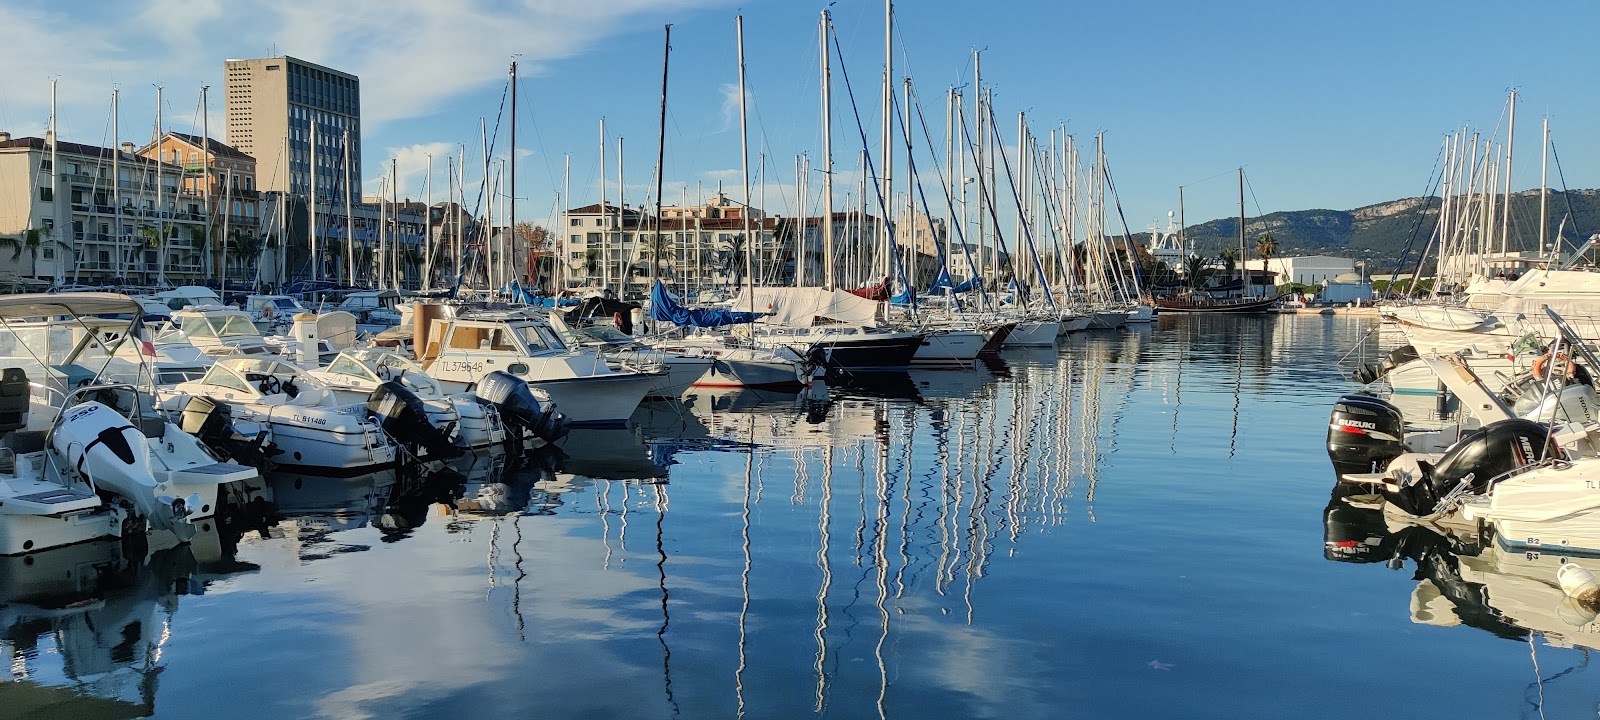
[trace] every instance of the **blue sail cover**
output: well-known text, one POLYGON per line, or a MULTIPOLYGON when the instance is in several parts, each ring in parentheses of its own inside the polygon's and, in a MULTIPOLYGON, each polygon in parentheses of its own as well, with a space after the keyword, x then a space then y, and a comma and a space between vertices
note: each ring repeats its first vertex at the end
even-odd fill
POLYGON ((658 281, 652 290, 650 301, 650 313, 652 320, 660 322, 670 322, 680 326, 707 328, 714 328, 734 324, 751 323, 765 313, 737 312, 726 310, 696 310, 684 308, 671 298, 663 283, 658 281))
POLYGON ((959 284, 954 284, 947 270, 942 270, 929 290, 929 294, 952 294, 969 292, 978 288, 977 278, 969 279, 959 284))

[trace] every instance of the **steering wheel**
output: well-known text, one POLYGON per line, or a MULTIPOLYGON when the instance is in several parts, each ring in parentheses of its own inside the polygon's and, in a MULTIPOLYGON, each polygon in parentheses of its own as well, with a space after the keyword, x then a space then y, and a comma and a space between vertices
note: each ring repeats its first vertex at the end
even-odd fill
POLYGON ((282 389, 282 384, 276 376, 269 375, 262 380, 258 387, 263 394, 274 394, 279 393, 282 389))
POLYGON ((388 365, 379 365, 377 369, 377 374, 380 380, 387 382, 393 378, 393 369, 388 365))

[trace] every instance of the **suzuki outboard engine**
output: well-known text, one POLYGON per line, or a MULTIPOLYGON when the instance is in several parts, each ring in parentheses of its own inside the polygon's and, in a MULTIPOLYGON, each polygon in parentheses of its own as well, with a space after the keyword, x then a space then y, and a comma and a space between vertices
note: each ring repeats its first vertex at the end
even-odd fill
POLYGON ((371 393, 366 404, 367 413, 378 422, 386 434, 416 456, 425 450, 427 459, 454 459, 465 452, 448 438, 448 429, 435 427, 422 400, 399 382, 391 380, 381 384, 371 393))
POLYGON ((554 409, 553 404, 542 403, 536 398, 526 382, 504 371, 495 371, 487 374, 480 380, 474 392, 478 402, 495 406, 506 423, 517 430, 516 435, 520 442, 521 429, 526 429, 545 442, 553 442, 565 436, 568 430, 565 416, 554 409))
POLYGON ((1382 472, 1392 459, 1407 451, 1403 443, 1404 424, 1401 412, 1397 407, 1381 399, 1365 395, 1345 395, 1336 402, 1331 413, 1327 441, 1329 454, 1336 471, 1341 474, 1382 472))
POLYGON ((1546 426, 1524 419, 1509 419, 1494 423, 1466 434, 1436 463, 1418 462, 1422 474, 1403 483, 1386 482, 1382 490, 1385 500, 1414 516, 1428 516, 1438 511, 1442 500, 1460 489, 1473 494, 1485 492, 1491 480, 1517 469, 1548 459, 1563 457, 1560 449, 1549 437, 1549 430, 1546 426))
POLYGON ((269 451, 263 447, 265 438, 256 439, 243 436, 233 425, 231 407, 202 396, 189 396, 181 411, 178 424, 181 430, 195 437, 212 450, 226 459, 266 471, 271 467, 270 455, 283 452, 276 449, 269 451))
POLYGON ((1347 494, 1336 490, 1324 512, 1324 558, 1331 561, 1357 564, 1385 562, 1394 556, 1398 540, 1389 530, 1380 510, 1353 506, 1343 500, 1347 494))
POLYGON ((1405 345, 1391 351, 1375 365, 1364 365, 1355 371, 1354 377, 1357 382, 1364 384, 1368 384, 1382 378, 1392 369, 1411 361, 1419 359, 1419 355, 1413 345, 1405 345))

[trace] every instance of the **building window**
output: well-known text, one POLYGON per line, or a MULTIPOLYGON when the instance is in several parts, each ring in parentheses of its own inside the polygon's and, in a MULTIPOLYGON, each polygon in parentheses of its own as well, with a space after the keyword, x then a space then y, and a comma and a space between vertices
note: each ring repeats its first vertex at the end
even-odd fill
POLYGON ((571 218, 569 224, 569 225, 573 227, 577 227, 581 226, 581 218, 571 218))
POLYGON ((53 189, 50 187, 39 187, 39 198, 41 202, 49 202, 53 201, 53 189))

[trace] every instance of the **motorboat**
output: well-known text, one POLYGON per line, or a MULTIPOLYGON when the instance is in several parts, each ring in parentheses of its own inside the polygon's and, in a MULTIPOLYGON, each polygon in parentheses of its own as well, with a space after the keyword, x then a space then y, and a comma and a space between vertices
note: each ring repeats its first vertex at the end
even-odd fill
POLYGON ((794 350, 785 346, 763 347, 731 334, 696 333, 675 338, 665 338, 646 341, 664 352, 709 357, 715 362, 692 383, 692 387, 759 388, 797 388, 811 377, 810 370, 804 359, 794 350))
POLYGON ((1023 319, 1018 322, 1005 341, 1005 347, 1050 347, 1054 346, 1061 331, 1061 322, 1057 320, 1035 319, 1023 319))
POLYGON ((448 392, 463 392, 480 383, 488 374, 498 371, 518 379, 549 397, 572 425, 624 424, 650 390, 660 382, 663 373, 615 367, 597 348, 570 348, 551 326, 543 310, 525 309, 509 311, 481 311, 439 321, 430 333, 420 360, 423 367, 448 392))
POLYGON ((277 355, 314 367, 329 361, 340 351, 356 343, 357 327, 355 317, 346 312, 299 313, 291 317, 287 326, 289 335, 264 335, 249 312, 216 305, 191 306, 173 313, 171 322, 156 331, 151 347, 154 356, 162 362, 175 367, 206 366, 217 357, 236 355, 277 355))
POLYGON ((590 347, 598 349, 619 366, 662 371, 661 377, 648 393, 646 397, 674 399, 679 397, 698 380, 709 372, 717 361, 714 357, 688 349, 670 350, 647 344, 623 333, 613 325, 600 323, 584 325, 569 323, 561 313, 548 313, 547 320, 569 347, 590 347))
POLYGON ((256 469, 218 461, 196 439, 182 432, 157 411, 148 367, 126 360, 120 349, 137 342, 134 331, 144 312, 139 302, 127 296, 104 293, 71 293, 50 295, 17 295, 0 298, 0 419, 5 437, 0 470, 11 497, 0 508, 9 526, 36 524, 13 516, 41 517, 64 511, 72 515, 69 523, 54 522, 59 533, 48 540, 16 537, 18 550, 74 539, 78 541, 130 531, 114 529, 122 522, 98 515, 91 507, 103 500, 143 528, 170 531, 183 540, 193 533, 192 520, 216 514, 224 486, 257 479, 256 469), (81 536, 70 528, 80 524, 81 536))
POLYGON ((456 444, 471 449, 501 444, 506 440, 506 429, 497 408, 466 395, 446 395, 441 386, 414 361, 389 350, 371 348, 343 350, 327 367, 305 373, 331 390, 340 405, 367 403, 376 391, 387 383, 397 383, 421 400, 429 420, 456 444))
MULTIPOLYGON (((235 451, 241 439, 262 448, 276 469, 338 475, 355 475, 389 467, 399 458, 399 447, 384 429, 384 418, 372 417, 365 403, 340 403, 331 389, 299 368, 274 356, 237 356, 218 359, 200 380, 181 383, 162 395, 162 407, 170 413, 183 413, 193 428, 207 425, 214 416, 216 433, 203 438, 224 451, 235 451)), ((408 442, 414 443, 418 455, 443 452, 451 443, 426 434, 420 427, 407 426, 408 442)), ((432 428, 425 418, 407 418, 419 425, 432 428)))
POLYGON ((249 315, 262 334, 284 334, 288 332, 296 315, 311 311, 294 297, 287 295, 248 295, 245 300, 242 310, 249 315))
POLYGON ((400 294, 393 290, 366 290, 349 293, 340 304, 331 309, 350 313, 357 318, 358 326, 362 332, 377 333, 400 324, 402 320, 402 314, 399 308, 400 294))
POLYGON ((223 305, 222 298, 211 288, 203 286, 182 286, 135 298, 140 304, 146 320, 163 320, 169 318, 173 312, 197 305, 223 305))

